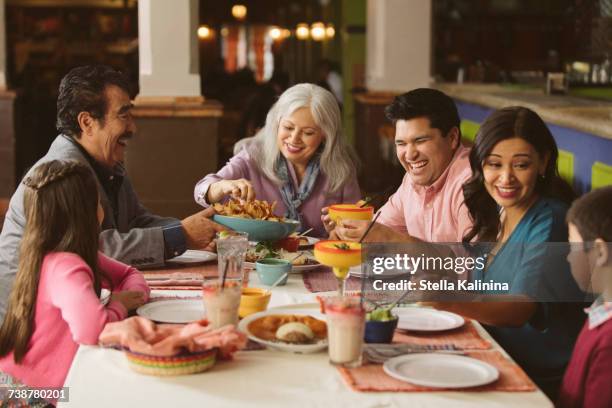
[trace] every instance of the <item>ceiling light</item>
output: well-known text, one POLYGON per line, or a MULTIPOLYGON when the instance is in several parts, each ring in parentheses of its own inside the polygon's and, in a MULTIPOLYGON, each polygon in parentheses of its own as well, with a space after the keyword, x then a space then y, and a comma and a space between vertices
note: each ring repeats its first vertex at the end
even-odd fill
POLYGON ((238 20, 244 20, 247 14, 247 7, 241 4, 237 4, 233 6, 231 10, 232 16, 238 20))
POLYGON ((296 26, 296 37, 301 40, 305 40, 309 38, 310 32, 308 25, 305 23, 301 23, 296 26))
POLYGON ((325 25, 321 22, 316 22, 311 25, 311 28, 310 33, 314 41, 321 41, 326 38, 325 37, 326 33, 325 29, 325 25))
POLYGON ((198 28, 197 33, 198 37, 202 39, 206 39, 210 37, 211 35, 211 31, 209 27, 205 25, 203 25, 198 28))

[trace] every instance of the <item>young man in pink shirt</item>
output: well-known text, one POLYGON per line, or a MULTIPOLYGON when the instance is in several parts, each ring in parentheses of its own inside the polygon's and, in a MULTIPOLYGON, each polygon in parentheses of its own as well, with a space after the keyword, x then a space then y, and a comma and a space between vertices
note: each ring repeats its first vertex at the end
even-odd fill
MULTIPOLYGON (((462 186, 471 176, 469 160, 469 149, 461 145, 460 121, 456 106, 450 97, 437 89, 419 88, 396 97, 386 109, 386 117, 395 124, 395 145, 398 159, 406 171, 402 184, 381 209, 381 214, 365 240, 372 242, 460 242, 471 226, 471 220, 464 202, 462 186)), ((359 240, 367 228, 368 222, 344 220, 342 224, 335 227, 335 232, 339 238, 347 240, 359 240)), ((327 228, 332 229, 331 221, 326 218, 327 228)))

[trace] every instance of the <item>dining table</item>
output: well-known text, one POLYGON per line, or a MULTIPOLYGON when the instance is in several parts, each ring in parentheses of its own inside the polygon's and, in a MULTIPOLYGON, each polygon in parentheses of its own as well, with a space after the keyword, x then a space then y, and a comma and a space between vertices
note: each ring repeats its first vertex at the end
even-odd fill
MULTIPOLYGON (((330 364, 327 351, 305 354, 299 354, 269 349, 242 350, 235 353, 232 360, 219 362, 211 369, 199 374, 163 377, 144 375, 131 370, 123 352, 112 348, 81 345, 76 353, 65 383, 68 390, 68 401, 58 403, 58 407, 182 407, 191 406, 214 407, 351 407, 518 407, 553 407, 552 403, 538 387, 528 392, 519 391, 505 392, 468 389, 436 391, 402 392, 366 392, 356 391, 349 387, 337 368, 330 364)), ((305 286, 301 274, 290 274, 286 285, 274 287, 268 309, 316 303, 317 297, 325 293, 311 293, 305 286)), ((152 290, 151 301, 162 298, 201 298, 201 290, 176 290, 169 287, 152 290)), ((500 351, 506 359, 511 359, 480 324, 473 322, 480 336, 491 344, 491 349, 500 351)), ((253 270, 250 274, 249 286, 265 288, 253 270)))

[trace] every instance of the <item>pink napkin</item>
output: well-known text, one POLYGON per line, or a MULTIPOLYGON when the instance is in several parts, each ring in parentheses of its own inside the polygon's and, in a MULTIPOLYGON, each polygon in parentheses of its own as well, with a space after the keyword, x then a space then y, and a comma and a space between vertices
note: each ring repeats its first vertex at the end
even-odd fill
POLYGON ((230 358, 234 352, 245 347, 247 342, 246 336, 232 325, 228 325, 217 329, 210 328, 206 320, 184 325, 162 324, 158 325, 143 317, 135 316, 119 322, 108 323, 99 337, 99 343, 104 346, 112 346, 119 345, 134 352, 150 355, 161 356, 173 356, 185 351, 194 352, 204 351, 213 348, 219 348, 219 358, 230 358))

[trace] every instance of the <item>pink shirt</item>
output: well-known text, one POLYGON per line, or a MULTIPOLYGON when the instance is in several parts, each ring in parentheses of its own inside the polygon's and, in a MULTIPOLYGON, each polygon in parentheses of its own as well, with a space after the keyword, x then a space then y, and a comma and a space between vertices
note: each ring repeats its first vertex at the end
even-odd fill
POLYGON ((382 208, 378 222, 398 231, 407 233, 414 237, 427 242, 461 242, 463 237, 472 226, 472 221, 464 201, 462 186, 472 175, 469 163, 469 149, 461 145, 456 152, 450 164, 438 179, 430 186, 422 186, 413 184, 407 172, 401 185, 382 208))
MULTIPOLYGON (((210 205, 205 198, 211 184, 221 180, 234 180, 242 178, 249 180, 254 188, 257 199, 278 203, 275 208, 276 215, 284 216, 287 210, 282 199, 279 187, 260 171, 251 159, 247 148, 237 154, 220 170, 215 174, 209 174, 196 184, 194 192, 194 197, 197 203, 205 207, 210 205)), ((308 235, 315 237, 326 237, 327 234, 321 221, 321 209, 332 204, 343 203, 356 203, 360 198, 360 189, 356 177, 352 178, 341 188, 334 192, 330 192, 327 187, 327 176, 320 172, 311 193, 298 209, 304 223, 303 229, 314 228, 308 235)), ((288 166, 295 187, 297 184, 297 179, 292 166, 288 166)))
MULTIPOLYGON (((93 289, 93 273, 87 264, 77 254, 65 252, 53 252, 46 255, 42 264, 35 309, 34 328, 26 354, 19 365, 14 362, 12 352, 0 360, 0 370, 12 376, 29 387, 62 387, 79 344, 95 345, 106 323, 126 318, 127 311, 121 303, 113 300, 105 307, 100 301, 93 289)), ((149 289, 142 275, 134 268, 107 257, 99 252, 99 268, 107 274, 114 291, 129 290, 143 291, 148 299, 149 289)))

